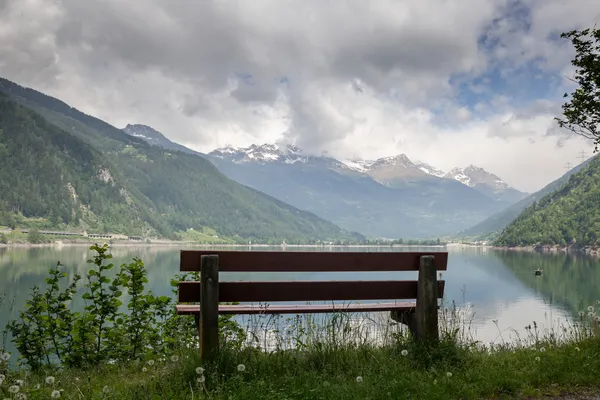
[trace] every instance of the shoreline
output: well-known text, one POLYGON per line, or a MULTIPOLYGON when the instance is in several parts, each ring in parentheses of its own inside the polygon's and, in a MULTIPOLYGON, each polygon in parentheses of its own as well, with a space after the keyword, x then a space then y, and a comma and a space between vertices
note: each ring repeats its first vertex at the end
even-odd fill
MULTIPOLYGON (((396 245, 376 244, 328 245, 302 244, 287 244, 283 246, 279 244, 254 244, 250 245, 244 244, 209 244, 190 241, 179 241, 157 240, 149 243, 143 242, 123 242, 117 241, 109 244, 110 247, 175 247, 179 246, 190 247, 203 247, 212 248, 216 247, 247 248, 264 248, 271 247, 292 248, 358 248, 381 247, 387 247, 394 248, 399 247, 404 248, 409 247, 432 248, 444 248, 448 246, 444 245, 396 245)), ((60 247, 88 247, 95 244, 108 243, 104 241, 70 241, 66 242, 60 241, 36 244, 30 243, 16 243, 4 244, 0 243, 0 249, 5 248, 37 248, 60 247)))

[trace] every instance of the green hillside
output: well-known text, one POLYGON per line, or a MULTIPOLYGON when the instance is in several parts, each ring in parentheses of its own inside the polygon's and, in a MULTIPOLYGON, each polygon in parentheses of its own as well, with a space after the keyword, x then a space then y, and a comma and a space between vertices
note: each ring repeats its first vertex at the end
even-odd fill
POLYGON ((93 232, 140 233, 142 229, 160 236, 174 238, 176 233, 190 229, 212 228, 221 236, 276 242, 283 240, 302 242, 318 240, 363 239, 360 235, 348 233, 335 225, 226 178, 208 161, 201 157, 151 146, 100 120, 82 113, 60 101, 2 79, 0 91, 10 96, 2 96, 0 149, 1 177, 0 207, 3 216, 0 225, 10 225, 8 219, 20 212, 26 217, 43 217, 51 227, 79 227, 93 232))
POLYGON ((570 176, 585 167, 594 158, 590 158, 566 173, 558 179, 550 183, 543 188, 501 211, 496 213, 470 228, 461 232, 456 236, 463 237, 469 237, 478 240, 486 240, 493 239, 499 236, 505 228, 519 216, 524 210, 535 202, 558 189, 568 182, 570 176))
POLYGON ((503 246, 558 245, 564 246, 574 244, 581 246, 596 245, 600 244, 600 160, 596 156, 582 170, 570 176, 567 183, 524 210, 512 223, 507 226, 495 242, 496 245, 503 246))

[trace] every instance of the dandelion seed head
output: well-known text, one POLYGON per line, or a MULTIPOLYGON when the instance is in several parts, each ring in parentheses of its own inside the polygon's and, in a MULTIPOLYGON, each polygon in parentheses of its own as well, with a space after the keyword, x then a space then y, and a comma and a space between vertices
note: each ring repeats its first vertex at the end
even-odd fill
POLYGON ((145 367, 143 367, 142 370, 142 372, 147 372, 147 368, 145 367))
POLYGON ((17 380, 15 381, 17 385, 22 386, 25 384, 24 380, 18 379, 20 380, 17 380))
POLYGON ((363 378, 361 376, 357 376, 356 378, 356 382, 358 383, 362 383, 363 382, 363 378))
POLYGON ((594 312, 595 309, 594 306, 590 305, 588 308, 588 312, 594 312))
POLYGON ((51 398, 56 399, 61 397, 61 392, 57 390, 54 390, 51 394, 51 398))
POLYGON ((201 384, 205 382, 205 377, 202 375, 198 377, 197 380, 198 383, 201 384))
POLYGON ((244 372, 246 368, 244 364, 240 364, 237 366, 237 370, 240 372, 244 372))
POLYGON ((8 391, 13 394, 15 394, 19 392, 20 388, 18 385, 13 385, 9 387, 8 391))
POLYGON ((446 375, 448 378, 452 377, 453 374, 451 372, 447 372, 446 375))
POLYGON ((540 362, 541 358, 540 360, 540 357, 535 357, 535 361, 538 362, 540 362))
POLYGON ((11 355, 7 352, 0 354, 0 360, 3 361, 8 361, 10 359, 11 355))
POLYGON ((203 374, 204 370, 205 369, 201 367, 197 367, 196 369, 196 373, 199 374, 203 374))
POLYGON ((580 350, 580 348, 579 347, 575 347, 575 350, 579 352, 580 350))
POLYGON ((109 387, 108 386, 104 386, 103 388, 103 392, 104 394, 108 394, 110 391, 109 387))
POLYGON ((586 314, 582 311, 580 311, 579 314, 580 317, 582 317, 586 314))
POLYGON ((588 312, 588 316, 589 318, 593 318, 595 317, 595 313, 593 312, 588 312))
POLYGON ((6 379, 6 376, 4 374, 0 374, 0 381, 2 381, 6 379))
POLYGON ((545 352, 546 351, 545 347, 542 347, 538 350, 541 352, 545 352))
POLYGON ((55 378, 52 376, 47 376, 45 380, 46 384, 51 385, 55 383, 55 378))
POLYGON ((172 355, 174 356, 171 356, 171 361, 173 362, 177 362, 179 359, 180 358, 176 355, 172 355))
POLYGON ((19 393, 17 393, 14 398, 17 400, 25 400, 27 399, 27 395, 25 393, 21 392, 19 393))
POLYGON ((402 357, 403 356, 407 356, 408 355, 408 351, 405 349, 404 348, 401 352, 402 357))
POLYGON ((436 378, 433 382, 434 385, 437 385, 437 380, 436 378))
POLYGON ((149 366, 153 366, 155 362, 154 360, 148 360, 147 363, 149 366))

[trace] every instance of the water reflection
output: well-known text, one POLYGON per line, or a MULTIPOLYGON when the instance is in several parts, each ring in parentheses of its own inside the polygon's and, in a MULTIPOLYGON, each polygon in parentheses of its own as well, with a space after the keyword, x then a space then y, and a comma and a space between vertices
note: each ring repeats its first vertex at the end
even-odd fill
MULTIPOLYGON (((448 270, 442 274, 446 282, 446 304, 455 303, 470 310, 474 335, 480 340, 488 342, 526 334, 524 327, 535 321, 542 327, 556 326, 572 319, 580 309, 599 299, 600 271, 597 260, 583 255, 547 254, 496 251, 472 248, 448 248, 449 254, 448 270), (532 273, 537 267, 544 270, 543 276, 536 276, 532 273)), ((16 310, 22 309, 33 285, 43 286, 48 269, 59 261, 64 264, 70 281, 75 274, 85 275, 90 265, 85 262, 93 254, 85 247, 39 248, 0 249, 0 291, 15 299, 14 304, 16 310)), ((148 268, 148 288, 158 295, 172 295, 169 280, 179 271, 179 248, 142 246, 144 247, 116 247, 112 249, 114 265, 128 262, 134 257, 140 257, 148 268)), ((398 273, 367 272, 363 273, 298 273, 292 277, 285 273, 234 273, 222 274, 221 280, 236 280, 255 279, 266 280, 293 279, 297 280, 392 279, 399 277, 409 279, 416 277, 416 273, 398 273)), ((367 248, 331 248, 330 251, 446 251, 442 248, 406 248, 371 247, 367 248)), ((0 328, 4 327, 11 316, 4 305, 0 310, 0 328)), ((290 251, 305 250, 322 251, 328 249, 318 248, 303 249, 287 247, 290 251)), ((75 308, 83 308, 80 301, 73 304, 75 308)), ((270 250, 282 250, 279 246, 270 250)))

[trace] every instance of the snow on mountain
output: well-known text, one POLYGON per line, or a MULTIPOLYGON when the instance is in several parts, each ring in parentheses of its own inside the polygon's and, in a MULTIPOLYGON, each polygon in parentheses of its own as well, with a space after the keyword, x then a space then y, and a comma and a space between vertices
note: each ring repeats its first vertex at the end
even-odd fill
POLYGON ((288 164, 292 164, 298 162, 307 162, 307 157, 302 154, 301 150, 296 147, 291 145, 281 148, 272 144, 268 144, 258 145, 254 144, 245 148, 234 148, 228 147, 215 150, 208 154, 220 158, 226 158, 236 163, 252 162, 257 163, 283 162, 288 164))
POLYGON ((422 162, 416 162, 415 164, 419 169, 427 174, 438 177, 443 177, 446 173, 443 171, 434 167, 429 164, 422 162))
POLYGON ((503 191, 511 188, 512 187, 497 176, 489 172, 482 168, 472 165, 465 168, 453 168, 451 171, 444 175, 445 178, 454 179, 468 186, 473 187, 477 185, 486 185, 497 191, 503 191))
POLYGON ((471 165, 465 168, 454 168, 447 173, 427 163, 418 161, 413 163, 406 154, 384 157, 373 160, 350 159, 338 160, 330 157, 308 156, 298 147, 291 145, 283 147, 272 144, 264 144, 262 145, 254 145, 244 148, 234 148, 228 147, 215 150, 209 155, 238 163, 279 163, 292 164, 299 163, 322 166, 339 171, 352 171, 367 175, 387 186, 399 181, 427 178, 429 176, 439 178, 455 180, 467 186, 475 188, 485 193, 500 193, 509 190, 516 191, 497 176, 479 167, 471 165))

